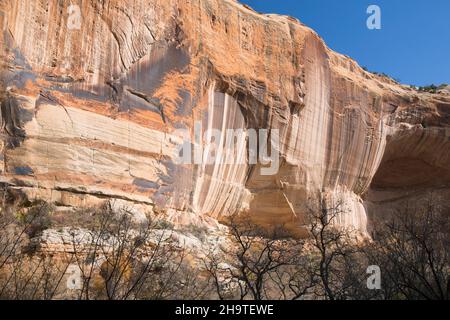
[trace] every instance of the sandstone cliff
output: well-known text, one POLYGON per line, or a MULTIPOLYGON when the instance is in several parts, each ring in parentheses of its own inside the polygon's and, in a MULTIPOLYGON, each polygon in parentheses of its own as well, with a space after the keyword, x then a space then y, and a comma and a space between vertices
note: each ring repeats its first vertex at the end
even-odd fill
MULTIPOLYGON (((411 199, 418 199, 432 193, 436 202, 448 209, 450 205, 450 95, 444 91, 438 94, 419 93, 390 79, 365 72, 353 59, 331 51, 314 31, 290 17, 259 14, 233 0, 109 0, 71 1, 80 7, 80 29, 67 28, 71 14, 68 1, 0 0, 2 90, 1 105, 1 181, 6 189, 22 193, 31 198, 43 198, 61 206, 92 206, 109 199, 118 199, 148 212, 164 212, 176 223, 214 222, 236 212, 249 212, 259 223, 270 224, 283 222, 293 227, 300 226, 306 209, 321 196, 330 205, 342 201, 344 209, 340 219, 340 224, 366 230, 369 219, 374 219, 411 199), (193 134, 196 121, 202 122, 202 129, 279 129, 280 138, 280 169, 276 175, 261 175, 258 164, 180 165, 173 160, 179 138, 174 133, 176 129, 186 128, 193 134)), ((246 141, 241 141, 243 149, 247 148, 246 141)))

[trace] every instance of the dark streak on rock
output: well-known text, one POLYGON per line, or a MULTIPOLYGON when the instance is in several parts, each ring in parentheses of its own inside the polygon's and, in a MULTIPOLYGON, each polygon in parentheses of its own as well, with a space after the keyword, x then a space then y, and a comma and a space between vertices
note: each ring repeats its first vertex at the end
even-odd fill
POLYGON ((18 175, 32 175, 34 173, 32 169, 28 166, 19 166, 14 168, 14 173, 18 175))

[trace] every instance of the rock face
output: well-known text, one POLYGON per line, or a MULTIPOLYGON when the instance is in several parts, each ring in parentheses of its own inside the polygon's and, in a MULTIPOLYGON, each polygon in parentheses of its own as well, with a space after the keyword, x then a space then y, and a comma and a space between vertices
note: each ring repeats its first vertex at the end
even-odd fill
MULTIPOLYGON (((1 181, 6 189, 19 191, 31 198, 43 198, 64 206, 92 206, 109 199, 118 199, 147 208, 149 212, 166 212, 177 224, 220 220, 231 214, 247 211, 261 224, 285 223, 293 229, 301 226, 305 212, 320 196, 330 205, 342 203, 341 225, 367 230, 368 219, 375 219, 409 200, 424 197, 432 191, 436 203, 450 209, 450 94, 443 91, 438 94, 419 93, 390 79, 366 72, 353 60, 330 50, 315 32, 293 18, 275 15, 261 15, 232 0, 107 0, 75 1, 0 0, 1 52, 1 130, 2 134, 1 181), (252 129, 267 129, 269 143, 278 129, 279 145, 271 150, 279 155, 279 171, 270 175, 262 175, 263 164, 252 164, 244 151, 240 156, 242 161, 230 164, 214 163, 181 164, 176 161, 180 138, 176 130, 187 129, 193 137, 198 123, 202 134, 211 129, 236 129, 244 138, 236 142, 240 150, 248 150, 248 132, 252 129)), ((222 133, 217 154, 225 154, 222 133)), ((198 143, 207 148, 211 140, 198 143)))

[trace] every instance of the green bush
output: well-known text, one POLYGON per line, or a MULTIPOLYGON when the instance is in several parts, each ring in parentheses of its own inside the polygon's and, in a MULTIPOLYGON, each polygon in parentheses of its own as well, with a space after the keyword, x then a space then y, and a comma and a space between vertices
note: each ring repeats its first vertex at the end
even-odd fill
POLYGON ((162 219, 159 219, 154 222, 154 227, 155 229, 168 230, 173 230, 174 228, 174 224, 166 220, 162 219))
POLYGON ((51 219, 51 215, 53 212, 53 206, 43 201, 34 201, 27 204, 17 211, 16 216, 19 223, 25 227, 25 232, 30 239, 40 236, 44 230, 50 228, 52 224, 51 219))

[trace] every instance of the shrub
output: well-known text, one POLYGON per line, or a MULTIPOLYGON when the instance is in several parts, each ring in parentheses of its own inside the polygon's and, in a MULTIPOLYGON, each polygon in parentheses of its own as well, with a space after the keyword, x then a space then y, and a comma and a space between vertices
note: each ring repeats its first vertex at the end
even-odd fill
POLYGON ((204 240, 208 232, 208 228, 202 225, 189 224, 189 225, 184 228, 184 231, 189 233, 201 240, 204 240))
POLYGON ((173 230, 174 228, 174 224, 166 220, 162 219, 159 219, 154 222, 154 227, 155 229, 164 230, 173 230))
POLYGON ((53 211, 53 206, 43 201, 35 201, 27 204, 17 212, 16 216, 19 223, 25 228, 25 232, 30 239, 40 236, 44 230, 50 228, 51 224, 51 214, 53 211))

